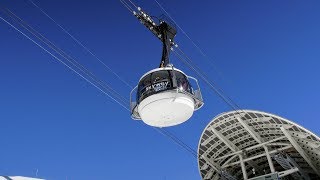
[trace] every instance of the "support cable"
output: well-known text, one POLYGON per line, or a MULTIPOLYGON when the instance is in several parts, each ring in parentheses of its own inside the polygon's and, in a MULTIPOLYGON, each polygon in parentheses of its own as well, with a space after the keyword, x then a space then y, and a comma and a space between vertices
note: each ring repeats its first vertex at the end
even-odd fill
POLYGON ((180 60, 185 64, 199 76, 213 91, 214 92, 227 104, 230 106, 231 106, 232 109, 237 110, 236 105, 235 107, 231 101, 230 103, 230 100, 224 96, 216 86, 208 80, 204 74, 203 74, 198 70, 197 70, 195 65, 191 63, 189 58, 187 55, 185 59, 182 55, 175 51, 173 51, 174 53, 178 58, 180 60))
POLYGON ((191 38, 182 27, 178 25, 178 24, 175 20, 161 4, 156 0, 154 0, 160 8, 169 18, 181 31, 190 41, 193 45, 199 52, 207 61, 222 79, 222 74, 218 69, 212 62, 212 61, 216 61, 212 59, 214 58, 209 58, 206 54, 195 41, 191 39, 191 38))
POLYGON ((120 102, 111 96, 110 94, 103 90, 95 84, 85 77, 80 73, 76 70, 64 62, 64 61, 53 54, 48 50, 34 40, 30 37, 24 33, 12 24, 6 20, 1 16, 0 15, 0 19, 6 23, 21 34, 31 41, 36 45, 53 57, 53 58, 57 60, 65 66, 71 70, 79 76, 95 87, 104 94, 124 108, 128 110, 130 110, 120 102))
POLYGON ((206 75, 206 73, 199 68, 201 67, 199 67, 193 63, 192 59, 184 53, 181 49, 182 48, 177 47, 177 48, 189 61, 189 62, 193 65, 191 66, 195 68, 191 68, 196 72, 196 71, 202 76, 203 80, 205 80, 208 84, 209 86, 214 87, 215 91, 219 92, 220 95, 224 97, 223 98, 231 104, 232 104, 234 110, 235 107, 236 108, 241 109, 239 105, 230 97, 227 95, 226 94, 223 89, 218 86, 214 81, 210 80, 208 75, 206 75))
POLYGON ((128 104, 124 97, 119 94, 118 92, 113 89, 106 83, 98 79, 95 75, 69 55, 62 50, 53 43, 40 33, 38 32, 27 23, 8 9, 1 10, 0 8, 0 12, 1 11, 8 15, 10 18, 16 22, 34 36, 47 46, 58 54, 65 59, 70 63, 81 71, 87 76, 91 78, 95 83, 97 83, 105 89, 109 91, 111 93, 117 98, 124 104, 128 104))
POLYGON ((127 0, 137 9, 138 9, 138 6, 134 4, 131 0, 127 0))
POLYGON ((133 12, 133 10, 128 4, 125 0, 120 0, 121 3, 131 12, 133 12))
MULTIPOLYGON (((99 62, 110 72, 113 74, 127 86, 131 89, 133 88, 129 83, 122 78, 113 70, 106 64, 95 54, 85 45, 77 38, 68 31, 53 18, 45 11, 38 5, 32 0, 27 0, 34 6, 42 13, 53 22, 65 33, 80 46, 96 59, 99 62)), ((129 11, 133 12, 133 10, 125 1, 121 0, 120 1, 129 11)))

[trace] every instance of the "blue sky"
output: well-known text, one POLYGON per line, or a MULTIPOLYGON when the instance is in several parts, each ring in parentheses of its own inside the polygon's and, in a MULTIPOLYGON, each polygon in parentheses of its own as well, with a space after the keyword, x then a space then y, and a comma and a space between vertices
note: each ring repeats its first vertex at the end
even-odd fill
MULTIPOLYGON (((131 120, 128 112, 64 66, 2 21, 0 21, 0 80, 1 86, 0 101, 1 139, 0 174, 34 176, 38 168, 38 177, 55 180, 66 179, 70 180, 105 179, 157 179, 161 180, 200 179, 196 160, 186 151, 161 134, 141 122, 131 120)), ((160 2, 177 22, 206 53, 209 59, 204 58, 179 29, 176 39, 180 46, 204 72, 244 109, 260 110, 276 114, 291 120, 319 135, 320 131, 318 118, 320 97, 319 70, 320 46, 319 1, 272 0, 266 1, 160 1, 160 2), (218 69, 213 71, 213 65, 218 69)), ((96 0, 92 1, 60 0, 43 2, 36 0, 34 1, 71 33, 80 40, 105 63, 129 83, 133 87, 145 72, 158 66, 161 55, 161 43, 128 12, 119 1, 108 1, 96 0)), ((26 21, 62 49, 80 62, 124 96, 129 97, 130 89, 73 41, 28 1, 15 1, 3 0, 0 6, 8 8, 26 21)), ((206 105, 186 123, 167 129, 196 150, 202 130, 211 119, 219 113, 232 110, 200 79, 206 105)), ((154 1, 141 1, 134 1, 152 15, 159 16, 163 13, 154 1)), ((171 62, 191 76, 197 76, 175 57, 171 56, 171 62)))

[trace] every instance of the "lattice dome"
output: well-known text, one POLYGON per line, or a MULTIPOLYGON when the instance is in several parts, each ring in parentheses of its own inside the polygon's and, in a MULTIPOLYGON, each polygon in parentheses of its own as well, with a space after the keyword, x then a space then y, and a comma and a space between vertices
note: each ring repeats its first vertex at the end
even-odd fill
POLYGON ((320 179, 320 138, 308 130, 293 122, 278 116, 268 113, 250 110, 239 110, 223 113, 217 116, 207 125, 201 136, 198 147, 198 163, 200 174, 203 179, 248 179, 267 174, 276 174, 282 179, 320 179))

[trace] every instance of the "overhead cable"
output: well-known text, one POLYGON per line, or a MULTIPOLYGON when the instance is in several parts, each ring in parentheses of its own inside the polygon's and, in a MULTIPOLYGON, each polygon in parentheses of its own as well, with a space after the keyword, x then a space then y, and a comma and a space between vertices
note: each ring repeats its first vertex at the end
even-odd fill
POLYGON ((110 98, 111 99, 123 107, 123 108, 128 109, 127 107, 122 104, 110 95, 95 84, 85 77, 80 73, 73 68, 67 64, 62 60, 53 54, 48 50, 34 40, 30 37, 24 33, 12 24, 4 19, 1 15, 0 18, 0 19, 6 23, 18 32, 34 43, 36 45, 53 57, 53 58, 57 60, 65 66, 71 70, 79 76, 95 87, 110 98))
MULTIPOLYGON (((52 17, 44 10, 38 5, 33 1, 31 0, 27 0, 32 4, 47 17, 53 22, 65 33, 80 46, 91 55, 99 62, 110 72, 113 74, 121 81, 130 88, 132 89, 133 87, 126 81, 122 78, 113 70, 105 63, 95 54, 83 43, 77 38, 68 31, 61 25, 52 17)), ((130 7, 127 7, 124 3, 124 6, 128 8, 129 11, 130 9, 130 7)), ((121 2, 123 2, 122 0, 121 2)))

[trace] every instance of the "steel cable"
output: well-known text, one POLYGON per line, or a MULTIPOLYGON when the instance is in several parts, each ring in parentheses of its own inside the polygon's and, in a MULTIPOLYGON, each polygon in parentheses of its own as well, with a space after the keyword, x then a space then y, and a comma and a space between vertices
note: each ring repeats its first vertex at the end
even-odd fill
POLYGON ((114 101, 126 109, 129 109, 126 107, 117 100, 114 98, 108 93, 103 90, 95 84, 85 77, 80 73, 73 68, 67 64, 62 60, 53 54, 48 50, 42 46, 33 39, 24 33, 12 24, 6 20, 1 16, 0 15, 0 19, 6 23, 21 34, 31 41, 39 47, 50 55, 55 59, 57 60, 65 66, 71 70, 79 76, 95 87, 106 95, 114 101))
POLYGON ((115 95, 122 103, 127 104, 127 103, 124 97, 123 97, 113 89, 106 83, 98 79, 95 75, 82 65, 69 55, 67 54, 53 43, 40 33, 38 32, 27 23, 8 9, 3 9, 5 10, 0 10, 6 14, 15 21, 21 26, 38 39, 43 43, 45 44, 54 51, 74 66, 76 67, 91 79, 107 90, 111 93, 115 95))
MULTIPOLYGON (((106 64, 95 54, 85 45, 77 38, 68 31, 53 18, 45 11, 33 1, 31 0, 27 0, 36 7, 42 13, 53 22, 65 33, 80 46, 91 55, 99 62, 110 72, 113 74, 121 81, 130 88, 132 89, 133 87, 126 81, 122 78, 106 64)), ((129 11, 131 11, 133 10, 129 7, 131 6, 125 6, 129 4, 124 4, 123 0, 119 0, 123 3, 124 6, 128 8, 129 11)))
POLYGON ((95 75, 81 64, 68 54, 64 52, 61 48, 58 47, 52 42, 43 35, 37 31, 27 23, 11 11, 8 9, 4 9, 10 13, 9 15, 6 11, 5 13, 24 28, 33 35, 48 46, 48 47, 52 49, 61 56, 84 73, 101 86, 108 90, 118 98, 124 103, 127 104, 128 102, 127 100, 105 82, 101 80, 95 75))

